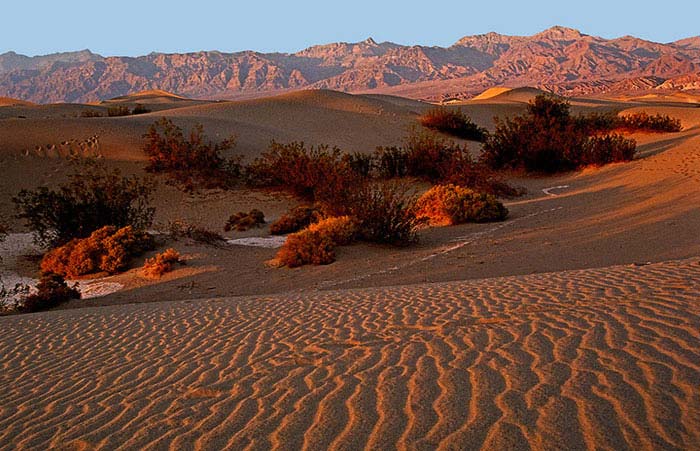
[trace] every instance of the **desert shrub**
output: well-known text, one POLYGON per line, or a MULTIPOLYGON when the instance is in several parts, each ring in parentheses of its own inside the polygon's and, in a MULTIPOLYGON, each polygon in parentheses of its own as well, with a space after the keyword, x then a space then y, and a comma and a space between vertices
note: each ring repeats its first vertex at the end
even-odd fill
POLYGON ((147 108, 140 104, 136 104, 132 111, 131 112, 132 115, 136 115, 143 114, 151 112, 151 110, 147 109, 147 108))
POLYGON ((80 113, 80 117, 85 118, 90 118, 101 117, 104 115, 98 110, 94 110, 90 109, 88 110, 84 110, 80 113))
POLYGON ((618 118, 618 123, 616 128, 632 131, 663 132, 677 132, 681 131, 682 127, 681 121, 666 115, 657 114, 652 116, 644 112, 639 112, 631 114, 625 115, 618 118))
POLYGON ((153 239, 149 234, 136 230, 130 226, 119 229, 112 226, 106 226, 94 232, 87 238, 74 239, 63 245, 47 252, 41 260, 41 270, 45 273, 52 273, 71 278, 102 271, 112 274, 125 270, 133 258, 140 255, 154 247, 153 239))
POLYGON ((419 220, 423 219, 433 225, 451 225, 469 222, 479 222, 500 221, 507 217, 508 209, 492 195, 476 192, 469 189, 451 185, 436 185, 419 198, 416 204, 416 215, 419 220))
POLYGON ((13 200, 18 211, 17 218, 25 220, 27 227, 33 232, 38 243, 54 247, 65 243, 74 238, 84 238, 99 228, 109 225, 119 228, 130 225, 137 229, 144 229, 152 223, 154 211, 149 205, 155 185, 151 180, 135 177, 123 177, 118 170, 109 171, 104 165, 93 162, 87 162, 78 167, 70 177, 70 181, 54 190, 42 186, 34 190, 22 190, 13 200))
POLYGON ((254 227, 258 227, 265 224, 264 214, 260 210, 252 209, 249 213, 239 212, 230 216, 224 227, 224 231, 228 232, 232 230, 243 231, 248 230, 254 227))
POLYGON ((146 260, 142 269, 144 276, 155 279, 159 278, 166 273, 172 271, 175 264, 184 264, 184 263, 179 252, 173 248, 169 248, 163 252, 158 254, 153 257, 146 260))
POLYGON ((346 165, 356 174, 361 177, 367 177, 371 176, 374 164, 372 154, 358 152, 347 154, 343 154, 341 161, 346 165))
POLYGON ((248 181, 255 186, 270 187, 287 191, 305 200, 323 203, 330 208, 345 201, 348 187, 356 183, 359 177, 342 158, 340 149, 323 146, 307 148, 303 142, 294 142, 287 144, 281 144, 273 141, 266 152, 247 167, 248 181))
POLYGON ((68 286, 63 276, 51 273, 43 273, 37 286, 37 291, 23 299, 20 309, 24 312, 35 312, 49 309, 74 299, 80 299, 80 293, 77 288, 68 286))
POLYGON ((270 233, 274 235, 282 235, 298 231, 321 219, 323 216, 319 208, 314 206, 302 205, 293 208, 270 226, 270 233))
POLYGON ((393 147, 378 147, 373 155, 373 159, 375 160, 378 175, 383 178, 394 178, 403 177, 408 174, 407 162, 408 158, 408 153, 406 149, 401 147, 391 146, 393 147))
POLYGON ((357 234, 357 226, 353 218, 349 216, 341 216, 337 217, 331 217, 323 219, 310 225, 305 229, 311 232, 317 232, 330 238, 333 243, 340 246, 349 244, 353 242, 357 234))
POLYGON ((470 117, 464 114, 461 109, 453 110, 441 107, 431 109, 421 116, 419 120, 422 125, 427 128, 445 133, 459 138, 483 142, 487 134, 487 130, 473 123, 470 117))
MULTIPOLYGON (((536 97, 528 106, 526 115, 501 120, 496 118, 496 130, 485 142, 482 155, 482 161, 491 167, 497 169, 506 168, 523 169, 527 171, 551 173, 576 169, 586 164, 603 164, 607 162, 595 159, 602 153, 590 153, 599 147, 598 143, 590 144, 594 133, 593 126, 571 116, 569 102, 550 96, 542 95, 536 97)), ((634 157, 634 151, 630 152, 621 152, 630 159, 634 157)), ((632 141, 627 141, 624 146, 637 145, 632 141)), ((603 118, 598 121, 603 124, 607 119, 603 118)), ((617 140, 612 140, 619 145, 623 144, 617 140)))
POLYGON ((187 238, 199 243, 215 246, 220 244, 225 241, 225 238, 220 234, 200 226, 193 225, 182 220, 175 220, 168 223, 167 228, 168 234, 172 240, 177 240, 183 238, 187 238))
POLYGON ((123 105, 116 105, 118 106, 113 106, 108 108, 107 113, 108 116, 111 117, 127 116, 131 114, 131 113, 128 107, 123 105))
POLYGON ((4 241, 6 238, 8 234, 8 230, 7 226, 2 223, 0 223, 0 242, 4 241))
POLYGON ((308 264, 319 265, 329 264, 335 261, 335 244, 329 235, 317 231, 303 230, 288 236, 284 244, 277 253, 276 257, 280 264, 292 268, 308 264))
POLYGON ((416 229, 419 224, 414 214, 415 196, 411 195, 407 187, 396 183, 366 183, 353 190, 351 201, 348 205, 347 214, 355 219, 357 226, 357 232, 358 238, 366 241, 399 245, 408 245, 417 239, 416 229))
POLYGON ((636 150, 636 144, 633 140, 625 138, 621 135, 617 134, 611 134, 603 136, 594 136, 588 139, 585 145, 586 164, 599 165, 616 162, 630 161, 634 157, 636 150))
POLYGON ((166 173, 170 175, 172 180, 175 185, 187 191, 191 191, 200 186, 207 188, 228 188, 232 186, 240 175, 242 169, 239 157, 226 160, 220 153, 235 147, 235 136, 215 144, 206 138, 201 124, 192 128, 187 139, 181 128, 177 126, 170 120, 166 118, 162 118, 150 126, 145 136, 144 151, 149 158, 146 170, 153 173, 166 173))

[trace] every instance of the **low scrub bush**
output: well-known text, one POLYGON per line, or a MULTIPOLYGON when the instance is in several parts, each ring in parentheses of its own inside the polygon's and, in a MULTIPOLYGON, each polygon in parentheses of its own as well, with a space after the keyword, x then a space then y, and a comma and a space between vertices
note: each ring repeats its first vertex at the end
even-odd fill
POLYGON ((308 264, 319 265, 329 264, 335 261, 335 244, 329 235, 317 231, 303 230, 288 236, 284 244, 277 253, 276 258, 280 264, 292 268, 308 264))
POLYGON ((147 108, 140 104, 136 104, 131 113, 133 115, 145 114, 151 112, 151 110, 147 109, 147 108))
POLYGON ((618 134, 611 134, 603 136, 593 136, 587 140, 584 153, 587 159, 586 163, 593 165, 601 165, 609 163, 629 161, 634 157, 636 150, 636 145, 635 141, 626 138, 618 134))
POLYGON ((74 299, 80 299, 81 295, 77 288, 68 286, 63 276, 52 273, 44 273, 41 277, 36 292, 27 296, 22 302, 20 310, 24 312, 35 312, 50 309, 64 303, 74 299))
POLYGON ((361 177, 366 178, 371 176, 374 168, 374 160, 373 155, 359 152, 355 152, 350 154, 344 154, 341 159, 342 163, 346 165, 352 172, 361 177))
POLYGON ((367 183, 352 191, 352 199, 347 208, 347 214, 355 219, 357 226, 357 237, 365 241, 398 245, 408 245, 417 239, 416 229, 419 224, 414 214, 415 198, 404 185, 393 183, 367 183))
POLYGON ((357 236, 357 226, 354 220, 349 216, 340 216, 338 217, 330 217, 319 221, 308 226, 306 229, 311 232, 317 232, 330 238, 334 244, 339 246, 351 244, 357 236))
POLYGON ((109 171, 103 164, 88 162, 79 165, 70 177, 70 181, 55 190, 44 187, 40 187, 35 190, 22 190, 13 200, 18 211, 17 218, 25 220, 27 227, 33 232, 38 243, 52 247, 62 245, 75 238, 84 238, 96 230, 108 225, 120 228, 131 225, 136 229, 144 229, 151 225, 155 209, 149 206, 155 185, 151 180, 135 177, 123 177, 118 170, 109 171))
POLYGON ((287 191, 305 200, 322 203, 331 208, 336 205, 343 203, 346 198, 347 188, 356 184, 359 176, 342 157, 341 149, 322 146, 307 148, 303 142, 294 142, 287 144, 281 144, 273 141, 267 151, 246 168, 249 181, 253 186, 270 187, 287 191))
POLYGON ((642 131, 663 133, 664 132, 678 132, 682 130, 682 125, 680 120, 671 117, 667 115, 655 114, 657 115, 650 115, 644 112, 635 113, 619 116, 616 128, 632 131, 642 131))
POLYGON ((241 174, 242 168, 239 158, 225 159, 220 153, 235 147, 235 136, 215 144, 207 139, 201 125, 197 125, 191 129, 189 136, 185 137, 183 130, 168 119, 162 118, 151 126, 145 136, 144 151, 149 158, 146 170, 153 173, 166 173, 170 175, 175 185, 187 191, 191 191, 199 187, 208 188, 229 188, 234 185, 241 174))
POLYGON ((123 105, 120 105, 116 106, 108 107, 107 114, 110 117, 114 117, 127 116, 131 114, 131 112, 128 106, 123 105))
POLYGON ((224 231, 228 232, 232 230, 245 231, 255 227, 259 227, 265 224, 264 214, 260 210, 252 209, 249 213, 239 212, 230 216, 224 227, 224 231))
POLYGON ((424 220, 433 225, 451 225, 469 222, 486 222, 503 220, 507 217, 508 209, 492 195, 477 192, 451 184, 449 185, 436 185, 418 199, 416 206, 416 215, 419 220, 424 220))
POLYGON ((451 135, 459 138, 483 142, 487 135, 487 130, 473 123, 470 117, 466 115, 459 109, 455 110, 442 107, 437 107, 428 111, 420 117, 419 121, 424 127, 451 135))
POLYGON ((125 270, 133 258, 140 255, 154 247, 153 239, 149 234, 136 230, 130 226, 119 229, 113 226, 106 226, 94 232, 88 238, 74 239, 64 245, 51 250, 45 254, 41 262, 41 270, 45 273, 52 273, 71 278, 102 271, 112 274, 125 270))
POLYGON ((199 243, 215 246, 220 244, 225 241, 225 238, 220 234, 202 227, 193 225, 181 220, 176 220, 168 223, 168 233, 171 239, 176 240, 183 238, 187 238, 199 243))
POLYGON ((295 207, 285 214, 278 220, 271 224, 270 231, 271 235, 282 235, 295 232, 305 228, 314 222, 318 221, 322 218, 322 214, 319 208, 312 206, 303 205, 295 207))
POLYGON ((392 146, 393 147, 378 147, 373 155, 378 175, 383 178, 396 178, 408 176, 408 168, 407 164, 408 158, 408 152, 405 148, 392 146))
POLYGON ((176 264, 184 264, 184 263, 179 252, 173 248, 169 248, 163 252, 158 254, 153 257, 146 260, 142 269, 143 275, 149 278, 156 279, 161 277, 166 273, 171 272, 176 264))
POLYGON ((83 118, 90 118, 103 117, 103 114, 98 110, 94 110, 90 109, 88 110, 84 110, 80 113, 80 117, 83 118))
MULTIPOLYGON (((589 123, 571 116, 568 102, 550 96, 542 95, 536 97, 528 106, 526 115, 504 120, 496 119, 496 131, 485 142, 481 160, 494 169, 510 168, 515 169, 523 169, 530 172, 540 172, 551 173, 576 169, 587 164, 604 164, 610 161, 598 159, 606 153, 600 149, 603 145, 597 139, 592 123, 605 124, 609 119, 603 116, 597 117, 589 123)), ((628 160, 634 158, 635 150, 630 151, 630 147, 636 147, 635 141, 612 138, 605 141, 606 146, 623 146, 619 149, 608 149, 607 153, 612 155, 623 155, 628 160)))

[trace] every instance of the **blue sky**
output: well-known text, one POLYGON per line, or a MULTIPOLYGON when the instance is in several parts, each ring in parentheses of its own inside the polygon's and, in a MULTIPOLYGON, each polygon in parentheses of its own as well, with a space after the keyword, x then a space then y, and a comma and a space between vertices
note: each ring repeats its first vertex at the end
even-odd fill
POLYGON ((415 1, 347 0, 340 1, 270 0, 223 1, 195 0, 183 1, 85 0, 3 1, 0 34, 0 53, 11 50, 30 55, 88 48, 103 55, 140 55, 152 52, 183 52, 205 50, 237 51, 246 50, 293 52, 314 44, 342 41, 355 42, 371 36, 378 41, 391 41, 403 44, 450 45, 462 36, 494 31, 506 34, 529 35, 554 25, 569 26, 590 34, 611 38, 630 34, 661 43, 700 34, 700 1, 617 1, 613 0, 543 1, 415 1))

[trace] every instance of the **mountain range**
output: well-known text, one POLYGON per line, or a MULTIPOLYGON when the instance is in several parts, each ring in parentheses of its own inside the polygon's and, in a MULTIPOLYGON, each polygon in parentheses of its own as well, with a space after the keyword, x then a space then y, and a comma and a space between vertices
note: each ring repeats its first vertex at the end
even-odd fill
POLYGON ((40 103, 63 102, 93 102, 145 90, 160 89, 191 97, 217 99, 252 97, 305 88, 323 88, 351 92, 390 93, 432 101, 468 98, 492 86, 532 86, 558 93, 572 95, 653 90, 700 90, 700 36, 663 44, 628 36, 610 39, 587 35, 573 29, 556 26, 532 36, 511 36, 493 33, 465 37, 448 47, 408 46, 387 42, 377 43, 372 38, 356 43, 337 43, 314 46, 295 53, 262 53, 251 51, 228 53, 214 51, 174 54, 156 53, 135 57, 104 57, 86 50, 42 56, 29 57, 11 52, 0 54, 0 95, 40 103))

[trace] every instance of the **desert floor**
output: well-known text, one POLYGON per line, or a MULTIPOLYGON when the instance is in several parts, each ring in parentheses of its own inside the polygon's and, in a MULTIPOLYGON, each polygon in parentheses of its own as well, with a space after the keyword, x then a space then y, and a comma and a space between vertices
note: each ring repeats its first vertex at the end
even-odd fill
MULTIPOLYGON (((700 147, 700 109, 695 98, 666 96, 662 98, 573 99, 573 110, 657 111, 682 119, 684 131, 672 134, 634 134, 641 155, 635 161, 551 177, 510 177, 511 183, 528 189, 525 196, 505 201, 511 213, 507 222, 424 229, 419 245, 401 249, 363 244, 340 248, 335 264, 290 270, 266 266, 276 249, 229 244, 213 247, 185 240, 167 243, 187 256, 188 264, 156 282, 143 278, 137 270, 84 283, 115 287, 117 292, 72 302, 54 311, 0 318, 0 448, 89 448, 329 449, 696 449, 700 444, 700 147)), ((186 128, 200 122, 211 137, 239 136, 235 152, 252 159, 272 140, 335 144, 348 151, 371 151, 378 145, 397 145, 428 105, 398 97, 312 91, 231 103, 195 101, 153 92, 96 105, 8 105, 0 107, 0 214, 10 222, 14 249, 3 260, 1 274, 36 278, 36 263, 20 222, 12 219, 12 197, 20 189, 61 183, 72 168, 67 157, 96 155, 127 173, 143 174, 144 159, 140 138, 150 123, 165 115, 186 128), (122 118, 79 118, 84 109, 104 109, 112 103, 144 104, 155 112, 122 118)), ((177 218, 219 231, 231 213, 258 207, 272 221, 297 202, 288 196, 244 189, 186 195, 162 182, 155 199, 157 228, 177 218)), ((534 93, 523 88, 459 104, 479 124, 492 129, 492 117, 521 113, 534 93)), ((268 227, 225 234, 228 239, 268 236, 268 227)))

